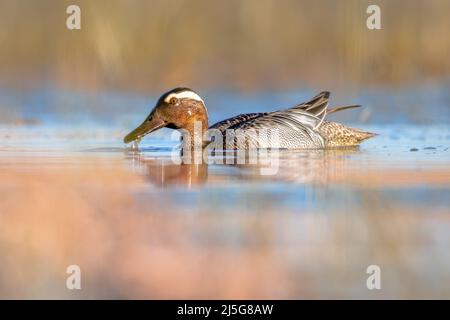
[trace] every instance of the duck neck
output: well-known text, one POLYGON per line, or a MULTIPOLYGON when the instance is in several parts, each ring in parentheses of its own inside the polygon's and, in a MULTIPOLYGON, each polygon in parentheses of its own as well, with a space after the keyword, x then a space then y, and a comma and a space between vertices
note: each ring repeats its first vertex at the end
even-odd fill
POLYGON ((181 150, 182 162, 186 164, 197 164, 202 163, 203 155, 203 150, 205 146, 209 143, 204 140, 205 133, 208 128, 208 124, 207 120, 205 121, 197 121, 187 126, 181 130, 181 150))
POLYGON ((181 130, 183 143, 183 148, 188 148, 192 150, 197 147, 202 148, 204 145, 204 138, 205 134, 208 129, 208 121, 207 117, 201 117, 203 118, 198 118, 191 121, 181 130))

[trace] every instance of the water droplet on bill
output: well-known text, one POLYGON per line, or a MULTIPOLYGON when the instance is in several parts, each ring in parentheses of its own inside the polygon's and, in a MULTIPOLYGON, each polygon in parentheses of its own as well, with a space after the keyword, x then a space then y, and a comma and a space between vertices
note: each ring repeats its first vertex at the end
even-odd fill
POLYGON ((139 145, 141 141, 141 139, 136 139, 138 140, 133 141, 130 148, 131 148, 131 150, 135 151, 139 150, 139 145))

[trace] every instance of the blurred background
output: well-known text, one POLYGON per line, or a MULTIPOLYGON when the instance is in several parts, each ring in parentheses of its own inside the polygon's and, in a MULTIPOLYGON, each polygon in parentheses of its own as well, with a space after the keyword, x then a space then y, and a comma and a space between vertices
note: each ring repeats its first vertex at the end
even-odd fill
POLYGON ((240 90, 277 89, 296 89, 307 86, 333 87, 370 85, 383 86, 414 84, 448 77, 450 72, 450 39, 447 35, 450 28, 450 3, 445 0, 412 0, 380 1, 348 0, 340 2, 329 0, 308 1, 288 0, 233 0, 227 1, 187 0, 105 0, 91 1, 23 0, 13 1, 1 0, 0 5, 0 78, 3 86, 36 87, 45 82, 62 87, 94 90, 100 88, 150 92, 157 92, 182 84, 187 84, 195 88, 228 88, 240 90), (73 31, 66 28, 66 9, 71 3, 81 7, 82 29, 73 31), (367 30, 366 25, 366 9, 372 3, 381 7, 382 30, 367 30))
POLYGON ((349 0, 338 2, 329 0, 307 1, 289 0, 195 1, 175 0, 105 0, 91 1, 23 0, 13 1, 1 0, 0 7, 0 122, 5 123, 37 123, 51 119, 73 121, 73 117, 63 118, 69 114, 78 114, 80 121, 115 122, 125 127, 134 125, 138 118, 126 118, 131 114, 147 113, 157 97, 163 92, 177 86, 191 87, 205 97, 213 120, 232 115, 236 110, 236 101, 243 102, 248 111, 264 111, 292 105, 322 90, 333 90, 335 103, 363 103, 371 109, 358 119, 352 112, 336 115, 339 120, 388 122, 449 123, 450 40, 448 36, 450 4, 447 0, 417 0, 375 1, 381 8, 382 30, 370 30, 366 28, 367 8, 373 1, 349 0), (81 30, 67 30, 66 25, 66 9, 72 3, 81 7, 81 30))

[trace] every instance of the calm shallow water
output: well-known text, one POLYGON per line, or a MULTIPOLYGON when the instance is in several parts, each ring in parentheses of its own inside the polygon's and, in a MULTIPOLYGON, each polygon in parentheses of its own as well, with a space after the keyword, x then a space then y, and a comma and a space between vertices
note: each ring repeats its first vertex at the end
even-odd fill
MULTIPOLYGON (((281 152, 276 175, 261 175, 260 166, 212 165, 176 165, 171 162, 171 149, 178 142, 169 140, 169 129, 144 139, 140 152, 129 152, 120 140, 132 125, 116 122, 84 122, 74 115, 78 122, 56 121, 45 116, 40 125, 0 125, 0 190, 3 196, 0 205, 0 297, 101 298, 374 298, 450 298, 450 231, 450 128, 444 123, 391 123, 380 121, 367 125, 353 119, 356 126, 381 134, 355 149, 281 152), (83 273, 83 290, 76 292, 65 290, 65 267, 71 264, 79 264, 83 273), (373 264, 380 265, 382 272, 382 291, 366 289, 366 267, 373 264)), ((138 124, 145 113, 132 116, 138 124)), ((226 112, 213 114, 213 118, 224 117, 226 112)), ((46 97, 41 108, 49 108, 46 97)))

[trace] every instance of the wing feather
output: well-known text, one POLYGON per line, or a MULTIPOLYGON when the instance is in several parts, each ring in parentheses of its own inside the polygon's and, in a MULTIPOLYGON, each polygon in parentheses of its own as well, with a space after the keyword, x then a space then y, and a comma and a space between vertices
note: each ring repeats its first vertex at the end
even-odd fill
POLYGON ((228 127, 230 129, 266 129, 274 128, 275 124, 294 130, 299 130, 303 131, 309 135, 313 131, 317 129, 323 122, 326 116, 330 92, 324 91, 317 95, 309 101, 299 104, 294 107, 287 109, 264 114, 244 122, 237 123, 228 127))
POLYGON ((233 126, 241 124, 254 119, 268 114, 267 112, 265 113, 255 113, 241 114, 234 117, 229 118, 216 123, 209 128, 211 129, 217 129, 223 132, 227 129, 233 126))
MULTIPOLYGON (((218 122, 209 128, 218 129, 224 134, 227 129, 236 129, 249 130, 247 129, 262 130, 285 129, 296 131, 300 131, 307 136, 313 141, 321 138, 317 130, 323 123, 328 114, 347 109, 360 107, 358 105, 344 106, 340 106, 332 109, 328 109, 330 93, 327 91, 323 91, 308 101, 297 105, 291 108, 272 112, 256 113, 243 114, 218 122)), ((253 137, 250 131, 246 135, 251 140, 253 137)), ((254 145, 258 145, 255 141, 254 145)))

